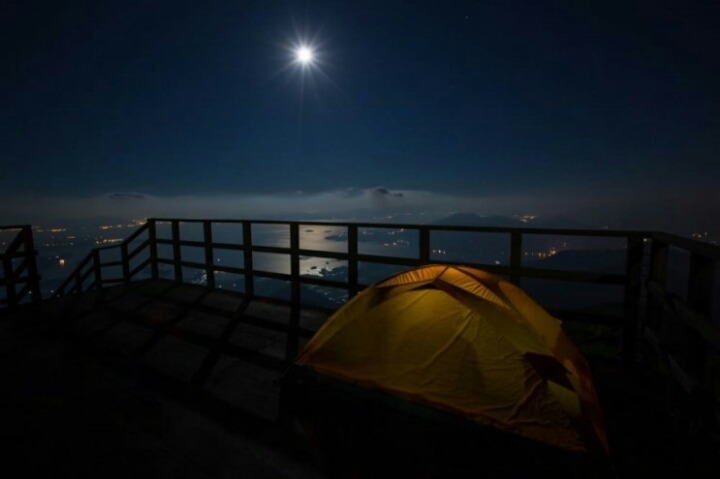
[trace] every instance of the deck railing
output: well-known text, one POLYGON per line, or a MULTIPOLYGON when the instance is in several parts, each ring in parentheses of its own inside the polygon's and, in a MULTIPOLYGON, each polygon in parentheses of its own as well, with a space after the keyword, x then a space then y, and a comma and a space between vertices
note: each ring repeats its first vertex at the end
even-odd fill
POLYGON ((647 280, 647 312, 644 324, 644 336, 658 354, 661 367, 674 378, 690 400, 688 408, 691 415, 696 415, 697 423, 709 423, 708 419, 720 425, 720 321, 718 271, 717 265, 720 258, 719 247, 664 233, 653 233, 650 268, 647 280), (671 285, 678 269, 671 266, 678 262, 686 267, 687 279, 680 284, 671 285), (706 414, 714 414, 713 418, 699 418, 706 414))
MULTIPOLYGON (((94 249, 57 290, 56 295, 60 296, 117 283, 129 282, 141 276, 158 279, 160 268, 172 267, 171 279, 180 283, 185 282, 183 268, 203 270, 207 286, 214 289, 218 272, 243 276, 243 293, 249 297, 256 296, 255 280, 261 278, 285 281, 290 285, 290 303, 297 308, 303 303, 301 285, 312 285, 345 290, 349 299, 367 285, 361 282, 358 268, 362 264, 389 265, 408 267, 431 263, 458 263, 433 256, 431 246, 438 235, 451 233, 507 236, 509 254, 504 264, 490 264, 467 261, 461 262, 508 278, 518 285, 526 278, 548 279, 623 287, 623 334, 621 352, 624 360, 630 362, 635 355, 642 289, 644 245, 652 233, 631 231, 586 230, 419 225, 382 223, 302 222, 257 220, 203 220, 151 219, 120 244, 94 249), (523 240, 530 235, 620 239, 626 251, 624 272, 573 271, 523 266, 523 240), (360 233, 370 229, 395 230, 414 233, 418 249, 409 256, 361 253, 360 233), (301 247, 301 227, 339 228, 344 230, 347 251, 328 251, 301 247), (344 261, 348 266, 345 280, 300 275, 300 259, 309 256, 344 261), (253 238, 254 228, 273 227, 288 227, 288 247, 257 244, 253 238), (283 272, 262 270, 254 265, 254 254, 284 255, 289 258, 289 271, 283 272), (213 239, 213 228, 219 225, 236 225, 242 240, 230 242, 218 242, 213 239), (214 260, 218 251, 237 252, 242 255, 241 264, 220 264, 214 260), (181 227, 189 224, 200 225, 201 233, 193 239, 181 238, 181 227), (201 249, 203 253, 200 261, 183 258, 183 248, 201 249), (169 228, 169 237, 157 237, 160 226, 169 228), (170 255, 158 255, 158 248, 168 248, 170 255), (115 269, 115 275, 105 272, 115 269)), ((577 314, 564 311, 552 311, 565 319, 577 318, 577 314)))
POLYGON ((154 253, 157 247, 154 234, 155 230, 155 222, 151 219, 119 244, 93 248, 88 256, 83 259, 63 283, 59 286, 55 292, 56 297, 82 292, 110 285, 122 283, 128 283, 138 276, 146 268, 152 268, 151 277, 157 278, 157 259, 154 253), (108 277, 106 270, 110 268, 120 268, 120 275, 108 277), (119 258, 108 260, 102 257, 109 252, 119 252, 119 258), (147 249, 152 253, 142 261, 138 260, 147 249))
POLYGON ((0 249, 0 262, 2 266, 0 273, 0 290, 4 291, 4 297, 0 297, 0 307, 13 307, 24 302, 41 300, 40 279, 38 272, 36 259, 37 253, 34 246, 31 225, 19 225, 17 226, 0 226, 0 231, 3 235, 14 234, 4 249, 0 249))
MULTIPOLYGON (((375 223, 246 220, 151 219, 119 245, 94 249, 58 289, 56 295, 60 296, 117 283, 127 283, 139 277, 159 278, 161 268, 173 280, 179 283, 186 281, 183 269, 190 268, 203 271, 207 287, 216 288, 216 274, 227 273, 243 276, 243 295, 256 297, 255 281, 261 278, 285 281, 290 284, 289 301, 296 312, 303 303, 302 284, 346 290, 348 299, 367 286, 360 279, 359 268, 362 263, 408 267, 431 263, 457 263, 438 258, 431 247, 439 235, 450 233, 467 233, 508 236, 508 253, 504 264, 489 264, 466 261, 462 262, 508 278, 518 285, 526 279, 544 279, 619 286, 623 288, 621 359, 628 365, 635 360, 639 341, 645 340, 654 346, 662 365, 689 394, 703 396, 715 404, 720 403, 720 329, 717 299, 719 295, 715 284, 720 248, 706 243, 658 232, 602 230, 518 228, 375 223), (625 256, 623 272, 572 271, 523 265, 523 243, 529 236, 559 236, 577 238, 613 238, 622 242, 625 256), (412 233, 418 248, 411 256, 362 253, 360 233, 370 229, 412 233), (341 228, 347 246, 345 252, 301 248, 301 228, 341 228), (347 274, 344 280, 302 275, 300 266, 302 257, 315 257, 343 261, 347 266, 347 274), (670 252, 689 261, 685 295, 674 293, 667 285, 670 252), (287 227, 288 246, 259 245, 252 236, 257 227, 287 227), (289 271, 283 272, 262 270, 254 265, 255 254, 283 255, 289 258, 289 271), (213 230, 219 225, 235 225, 242 240, 226 242, 214 241, 213 230), (219 251, 238 252, 241 264, 220 264, 215 259, 219 251), (189 240, 181 236, 181 226, 197 225, 195 237, 189 240), (182 253, 187 247, 202 251, 201 260, 184 258, 182 253), (116 253, 112 260, 104 260, 103 256, 110 252, 116 253), (170 234, 157 237, 160 226, 170 234), (108 275, 107 269, 119 271, 115 276, 108 275), (158 254, 159 248, 164 248, 168 254, 158 254)), ((588 319, 591 312, 551 311, 563 319, 588 319)), ((299 330, 297 314, 292 314, 290 334, 299 330)))

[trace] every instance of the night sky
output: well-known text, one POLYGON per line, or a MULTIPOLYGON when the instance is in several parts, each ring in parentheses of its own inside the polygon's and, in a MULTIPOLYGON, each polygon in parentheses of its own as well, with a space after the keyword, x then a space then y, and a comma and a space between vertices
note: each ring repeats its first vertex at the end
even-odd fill
POLYGON ((1 79, 0 192, 6 210, 15 198, 89 197, 129 192, 156 196, 315 194, 342 189, 386 187, 389 192, 420 191, 465 197, 565 194, 579 198, 604 198, 615 193, 693 195, 693 205, 715 203, 704 214, 717 210, 714 189, 720 177, 720 2, 434 1, 325 2, 319 1, 6 1, 1 5, 3 56, 1 79), (315 61, 305 69, 295 61, 293 48, 302 43, 314 48, 315 61))

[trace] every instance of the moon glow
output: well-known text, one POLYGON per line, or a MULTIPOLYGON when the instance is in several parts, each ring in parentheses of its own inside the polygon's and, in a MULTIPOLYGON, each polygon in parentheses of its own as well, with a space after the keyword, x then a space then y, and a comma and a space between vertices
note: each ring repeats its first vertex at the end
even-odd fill
POLYGON ((296 50, 296 58, 299 63, 306 65, 312 62, 313 58, 313 52, 309 47, 303 46, 296 50))

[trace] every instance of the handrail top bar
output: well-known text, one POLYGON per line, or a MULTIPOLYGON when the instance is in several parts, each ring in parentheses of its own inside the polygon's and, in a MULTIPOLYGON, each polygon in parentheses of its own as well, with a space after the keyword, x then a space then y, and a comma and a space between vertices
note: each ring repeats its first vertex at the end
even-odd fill
POLYGON ((654 232, 651 237, 657 241, 662 242, 675 247, 681 248, 692 253, 696 253, 714 260, 720 260, 720 246, 715 245, 684 237, 668 233, 660 232, 654 232))
POLYGON ((134 232, 123 241, 128 243, 132 241, 142 234, 148 227, 148 223, 143 223, 145 224, 140 225, 135 232, 134 232))
POLYGON ((199 223, 240 224, 244 223, 259 224, 284 225, 329 226, 353 226, 367 228, 409 229, 416 230, 428 229, 440 231, 455 231, 508 233, 569 235, 586 236, 624 237, 633 236, 649 237, 654 233, 643 230, 619 230, 556 228, 535 228, 513 227, 451 225, 394 223, 342 221, 296 220, 213 219, 150 218, 149 218, 148 221, 154 221, 158 223, 169 223, 173 222, 184 223, 199 223))

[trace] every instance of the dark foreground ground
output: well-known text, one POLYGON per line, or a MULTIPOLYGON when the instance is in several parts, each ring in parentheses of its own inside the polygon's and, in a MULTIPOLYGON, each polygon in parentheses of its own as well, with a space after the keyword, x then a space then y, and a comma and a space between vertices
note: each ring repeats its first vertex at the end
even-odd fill
MULTIPOLYGON (((290 320, 290 307, 261 300, 247 301, 240 295, 159 280, 134 283, 3 312, 0 321, 0 446, 6 459, 1 468, 20 471, 20 476, 31 477, 41 473, 66 474, 75 477, 192 477, 313 478, 324 477, 316 462, 315 443, 279 424, 279 379, 286 367, 287 336, 284 330, 290 320)), ((720 471, 720 443, 714 433, 693 426, 693 409, 644 362, 627 370, 608 360, 591 362, 604 413, 616 477, 674 476, 679 477, 715 477, 720 471)), ((328 314, 307 308, 300 313, 300 326, 316 330, 328 314)), ((476 470, 457 472, 449 462, 446 475, 482 476, 483 450, 475 455, 476 470)), ((366 476, 383 477, 382 470, 363 470, 366 476)), ((436 470, 442 476, 444 465, 440 456, 436 470)))

